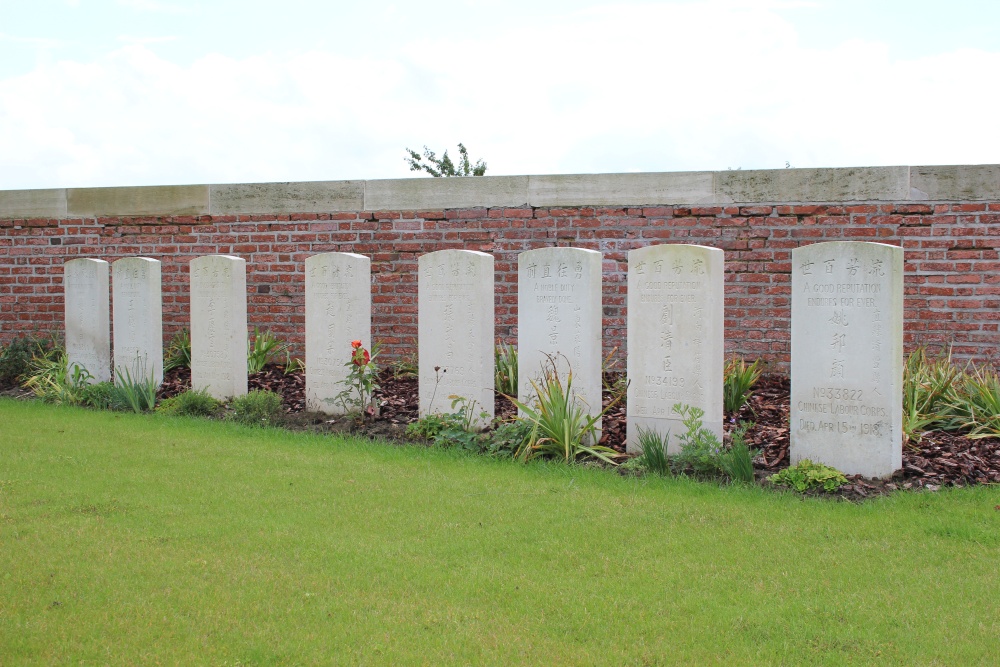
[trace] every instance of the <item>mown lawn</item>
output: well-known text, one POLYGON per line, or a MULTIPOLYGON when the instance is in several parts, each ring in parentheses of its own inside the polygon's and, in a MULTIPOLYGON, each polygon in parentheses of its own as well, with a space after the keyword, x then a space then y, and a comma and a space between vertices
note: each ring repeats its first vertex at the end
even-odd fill
POLYGON ((630 664, 996 664, 1000 627, 1000 487, 906 494, 858 505, 676 480, 635 480, 583 467, 515 464, 442 451, 245 428, 219 422, 108 413, 0 399, 0 664, 630 664))

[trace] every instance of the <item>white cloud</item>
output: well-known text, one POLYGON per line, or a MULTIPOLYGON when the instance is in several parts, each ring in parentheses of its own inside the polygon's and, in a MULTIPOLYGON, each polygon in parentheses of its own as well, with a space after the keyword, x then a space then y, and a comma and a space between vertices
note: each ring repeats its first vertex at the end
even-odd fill
POLYGON ((94 61, 47 63, 26 75, 0 81, 0 188, 173 183, 407 177, 403 147, 453 150, 459 140, 490 164, 490 173, 529 173, 757 168, 860 165, 997 162, 1000 138, 990 130, 999 92, 981 84, 1000 69, 1000 54, 969 49, 909 61, 893 60, 885 43, 850 41, 828 50, 815 48, 771 7, 786 3, 746 1, 721 12, 715 4, 634 6, 587 10, 550 22, 476 39, 449 41, 445 58, 439 41, 421 40, 344 55, 320 50, 261 54, 242 60, 214 53, 180 67, 138 43, 125 46, 94 61))

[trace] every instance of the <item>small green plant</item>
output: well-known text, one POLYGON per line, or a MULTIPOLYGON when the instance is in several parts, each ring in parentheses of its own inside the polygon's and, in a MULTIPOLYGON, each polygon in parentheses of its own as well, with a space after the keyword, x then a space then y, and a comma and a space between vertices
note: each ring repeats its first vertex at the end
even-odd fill
POLYGON ((222 404, 203 389, 197 390, 191 389, 161 402, 156 411, 163 414, 187 416, 213 416, 218 413, 222 404))
POLYGON ((713 476, 722 472, 720 459, 723 449, 722 444, 716 434, 703 426, 704 411, 699 408, 675 403, 672 410, 680 416, 686 429, 685 433, 678 436, 680 451, 673 459, 674 470, 678 472, 691 472, 700 476, 713 476))
POLYGON ((746 432, 754 425, 749 422, 741 422, 730 434, 730 447, 722 452, 719 458, 720 468, 733 483, 751 484, 755 481, 753 463, 756 452, 749 447, 746 442, 746 432))
POLYGON ((163 372, 167 373, 178 368, 191 368, 191 342, 188 330, 186 328, 179 331, 174 335, 164 353, 163 372))
MULTIPOLYGON (((442 414, 428 414, 407 427, 407 435, 428 441, 436 446, 447 447, 455 447, 476 453, 483 451, 488 436, 484 436, 476 426, 476 401, 457 396, 451 396, 453 412, 442 414)), ((487 411, 481 411, 477 414, 480 422, 489 418, 487 411)))
POLYGON ((723 394, 724 413, 733 414, 739 411, 748 401, 753 387, 758 381, 763 370, 759 359, 748 365, 744 360, 734 357, 727 362, 724 367, 723 394))
POLYGON ((662 476, 668 476, 671 471, 667 451, 669 439, 669 431, 661 436, 656 430, 639 427, 637 431, 638 441, 641 451, 640 458, 645 469, 662 476))
POLYGON ((232 411, 231 415, 233 420, 249 426, 267 426, 277 424, 280 420, 282 413, 282 396, 274 392, 263 390, 252 390, 248 394, 232 399, 229 406, 232 411))
POLYGON ((255 326, 253 342, 248 340, 248 373, 252 374, 262 371, 267 364, 273 362, 287 352, 287 344, 281 341, 268 330, 262 332, 255 326))
POLYGON ((375 361, 380 352, 380 348, 377 344, 373 346, 371 354, 363 345, 361 340, 355 340, 351 342, 352 349, 350 360, 344 365, 349 369, 348 376, 343 382, 345 389, 335 396, 334 400, 340 403, 346 412, 356 414, 361 420, 368 416, 375 416, 375 407, 373 403, 374 392, 379 389, 378 380, 378 367, 375 361))
POLYGON ((120 367, 115 370, 116 381, 112 395, 112 404, 124 406, 137 413, 149 411, 155 407, 159 384, 152 373, 146 374, 143 370, 141 364, 137 363, 134 368, 135 374, 127 367, 120 367))
POLYGON ((389 367, 392 373, 394 379, 409 378, 417 378, 419 374, 418 365, 413 355, 409 357, 395 362, 389 367))
POLYGON ((286 349, 285 354, 286 358, 284 366, 284 374, 287 375, 294 373, 305 371, 305 366, 304 361, 300 358, 293 358, 290 353, 290 351, 286 349))
POLYGON ((562 459, 567 462, 572 462, 583 456, 591 456, 614 465, 615 461, 610 457, 618 454, 609 447, 591 443, 595 438, 597 424, 603 416, 616 402, 612 401, 598 415, 590 415, 572 390, 573 373, 571 369, 566 373, 565 385, 557 369, 556 358, 548 357, 540 380, 531 382, 536 397, 530 405, 509 397, 532 425, 531 434, 516 454, 518 459, 527 461, 537 457, 562 459))
POLYGON ((817 463, 806 458, 794 465, 768 477, 768 481, 778 485, 788 486, 799 492, 821 487, 826 492, 834 492, 841 486, 848 483, 846 477, 839 471, 832 467, 817 463))
POLYGON ((495 391, 501 395, 510 396, 516 396, 518 391, 518 352, 511 344, 502 343, 498 341, 495 347, 495 391))

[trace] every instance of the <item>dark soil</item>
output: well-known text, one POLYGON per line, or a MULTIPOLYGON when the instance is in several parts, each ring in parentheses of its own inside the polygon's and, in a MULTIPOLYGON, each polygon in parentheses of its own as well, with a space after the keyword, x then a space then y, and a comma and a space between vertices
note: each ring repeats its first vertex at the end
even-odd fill
MULTIPOLYGON (((933 432, 924 435, 919 443, 911 443, 904 448, 902 469, 886 480, 867 479, 858 475, 848 476, 849 483, 834 494, 814 494, 859 500, 906 489, 936 490, 942 487, 1000 483, 1000 438, 971 439, 957 433, 933 432)), ((352 418, 331 418, 326 414, 305 412, 305 378, 303 372, 284 373, 280 367, 271 366, 248 377, 249 389, 266 389, 282 394, 286 413, 286 427, 328 433, 354 433, 397 441, 405 439, 405 427, 418 419, 418 383, 414 376, 395 376, 392 370, 383 371, 379 379, 380 388, 375 397, 380 410, 375 417, 360 425, 352 418)), ((749 401, 738 413, 726 416, 727 432, 743 420, 754 423, 747 433, 748 444, 759 452, 755 465, 758 480, 768 486, 767 477, 789 465, 789 440, 790 381, 781 375, 764 375, 755 386, 749 401)), ((610 408, 603 418, 601 443, 625 455, 626 404, 622 401, 610 408)), ((166 375, 158 397, 168 398, 190 388, 190 370, 177 368, 166 375)), ((505 420, 513 418, 517 411, 508 399, 497 395, 494 414, 505 420)), ((620 380, 620 373, 609 373, 605 379, 604 406, 608 407, 613 398, 610 387, 620 380)), ((24 396, 26 391, 9 387, 2 395, 24 396)))

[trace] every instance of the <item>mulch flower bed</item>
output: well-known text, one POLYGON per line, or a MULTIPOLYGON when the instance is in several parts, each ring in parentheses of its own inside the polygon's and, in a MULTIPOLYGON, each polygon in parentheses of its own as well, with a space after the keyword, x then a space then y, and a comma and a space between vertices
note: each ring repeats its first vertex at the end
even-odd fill
MULTIPOLYGON (((848 476, 849 483, 833 495, 856 500, 885 494, 902 489, 936 490, 942 487, 1000 483, 1000 438, 973 439, 947 432, 929 432, 917 443, 911 443, 903 449, 903 468, 887 480, 873 480, 856 475, 848 476)), ((380 389, 375 394, 380 409, 377 417, 360 427, 352 420, 305 412, 305 377, 303 372, 284 373, 280 367, 268 366, 265 370, 248 376, 249 389, 266 389, 282 395, 290 427, 323 432, 347 431, 393 439, 403 439, 406 425, 418 419, 418 383, 415 377, 394 375, 391 369, 384 370, 379 378, 380 389)), ((760 452, 754 463, 758 479, 765 483, 766 477, 789 465, 789 440, 790 382, 786 376, 764 375, 755 387, 748 403, 736 415, 726 415, 727 429, 743 421, 754 422, 747 434, 747 443, 760 452)), ((604 417, 601 443, 624 454, 625 446, 626 408, 623 400, 611 408, 604 417)), ((162 400, 190 388, 190 370, 176 369, 167 374, 159 394, 162 400)), ((495 405, 497 417, 512 419, 517 410, 506 398, 498 396, 495 405)), ((610 373, 606 384, 610 387, 619 376, 610 373)), ((611 402, 611 393, 605 389, 604 406, 611 402)))

